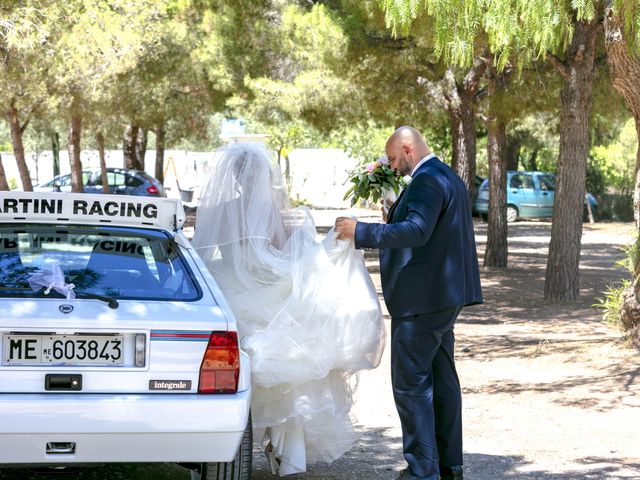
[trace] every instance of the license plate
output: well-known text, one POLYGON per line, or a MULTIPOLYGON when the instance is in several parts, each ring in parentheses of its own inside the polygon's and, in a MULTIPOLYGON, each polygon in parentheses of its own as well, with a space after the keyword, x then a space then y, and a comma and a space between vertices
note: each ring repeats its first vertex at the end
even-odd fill
POLYGON ((124 360, 123 335, 66 335, 10 334, 4 335, 3 346, 3 365, 13 366, 28 365, 52 365, 71 366, 78 365, 111 366, 123 365, 124 360))

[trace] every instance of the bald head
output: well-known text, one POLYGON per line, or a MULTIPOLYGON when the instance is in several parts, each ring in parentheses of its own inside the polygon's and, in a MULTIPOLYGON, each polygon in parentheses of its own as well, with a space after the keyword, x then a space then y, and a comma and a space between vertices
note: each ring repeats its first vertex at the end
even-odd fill
POLYGON ((417 164, 426 156, 432 153, 425 139, 419 131, 412 127, 408 126, 404 126, 397 129, 388 139, 385 150, 390 162, 390 166, 398 171, 403 175, 409 175, 417 164))

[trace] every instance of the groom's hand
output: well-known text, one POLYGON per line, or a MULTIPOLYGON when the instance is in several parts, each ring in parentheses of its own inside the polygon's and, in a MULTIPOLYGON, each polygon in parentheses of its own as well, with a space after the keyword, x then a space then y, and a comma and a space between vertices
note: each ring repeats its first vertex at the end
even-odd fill
POLYGON ((388 199, 383 199, 381 203, 382 207, 383 208, 381 208, 383 221, 386 223, 388 220, 388 214, 392 206, 393 206, 394 202, 388 199))
POLYGON ((335 222, 335 230, 338 235, 338 239, 345 240, 350 240, 354 239, 355 233, 355 227, 358 220, 348 217, 338 217, 335 222))

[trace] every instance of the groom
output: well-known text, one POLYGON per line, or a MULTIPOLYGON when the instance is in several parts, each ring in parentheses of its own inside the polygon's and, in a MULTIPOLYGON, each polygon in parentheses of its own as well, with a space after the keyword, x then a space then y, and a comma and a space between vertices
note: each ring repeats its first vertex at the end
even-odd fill
POLYGON ((461 392, 454 360, 454 323, 463 306, 482 303, 482 298, 469 195, 461 179, 432 153, 423 136, 413 127, 401 127, 388 138, 385 150, 391 167, 403 175, 411 175, 412 180, 388 213, 387 224, 371 224, 344 217, 336 218, 335 229, 341 239, 355 239, 356 247, 379 248, 382 286, 386 305, 391 316, 391 369, 393 392, 402 427, 404 456, 408 465, 398 479, 461 480, 463 476, 461 392))

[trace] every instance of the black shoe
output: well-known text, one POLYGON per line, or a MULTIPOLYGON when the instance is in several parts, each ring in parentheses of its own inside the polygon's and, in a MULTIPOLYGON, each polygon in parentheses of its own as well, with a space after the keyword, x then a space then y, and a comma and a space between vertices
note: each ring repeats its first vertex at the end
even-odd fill
POLYGON ((454 466, 444 467, 440 467, 440 480, 463 480, 463 469, 462 465, 456 465, 454 466))
POLYGON ((405 469, 401 471, 399 475, 394 479, 396 480, 418 480, 422 477, 418 477, 414 476, 409 468, 405 468, 405 469))

